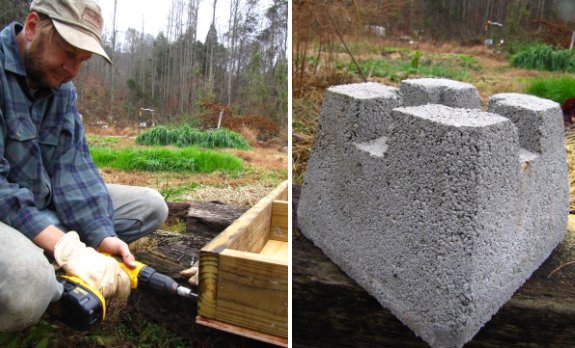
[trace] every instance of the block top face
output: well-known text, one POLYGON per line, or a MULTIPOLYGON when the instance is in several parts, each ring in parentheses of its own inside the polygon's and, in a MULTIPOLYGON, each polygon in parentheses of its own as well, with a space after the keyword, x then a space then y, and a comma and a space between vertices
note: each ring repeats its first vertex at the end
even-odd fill
POLYGON ((386 86, 378 83, 370 82, 367 83, 362 83, 342 85, 330 87, 328 90, 329 92, 342 95, 356 99, 374 99, 383 98, 388 99, 390 98, 395 99, 399 99, 398 88, 386 86))
POLYGON ((470 109, 454 108, 442 105, 433 104, 420 105, 422 106, 396 108, 394 111, 418 117, 422 119, 428 120, 450 126, 461 127, 484 127, 505 122, 510 122, 507 118, 494 114, 474 109, 470 109))
POLYGON ((452 80, 440 78, 422 78, 420 79, 407 79, 400 82, 403 84, 412 85, 416 85, 428 87, 446 87, 452 89, 476 89, 472 84, 452 80))
POLYGON ((496 102, 496 103, 518 108, 531 110, 534 111, 544 111, 550 109, 559 107, 559 104, 551 100, 545 99, 530 95, 514 93, 502 93, 491 96, 489 99, 489 104, 496 102))

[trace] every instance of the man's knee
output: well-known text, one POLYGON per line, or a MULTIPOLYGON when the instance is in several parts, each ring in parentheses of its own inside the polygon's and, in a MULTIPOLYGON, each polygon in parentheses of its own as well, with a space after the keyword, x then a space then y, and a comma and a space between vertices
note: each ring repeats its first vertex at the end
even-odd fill
POLYGON ((166 221, 168 214, 168 207, 160 193, 155 190, 149 188, 112 184, 108 184, 108 189, 114 205, 115 225, 116 232, 121 239, 128 243, 132 242, 156 230, 166 221))
POLYGON ((161 226, 166 220, 168 216, 168 207, 165 201, 161 195, 158 191, 152 189, 146 188, 145 191, 146 201, 146 205, 148 210, 147 217, 150 223, 150 227, 151 231, 155 230, 161 226))
POLYGON ((62 292, 62 286, 57 282, 54 270, 40 249, 22 235, 18 236, 13 235, 8 239, 5 232, 4 238, 0 238, 5 244, 0 248, 2 253, 0 257, 0 332, 14 331, 23 329, 36 323, 46 310, 50 302, 59 298, 62 292))

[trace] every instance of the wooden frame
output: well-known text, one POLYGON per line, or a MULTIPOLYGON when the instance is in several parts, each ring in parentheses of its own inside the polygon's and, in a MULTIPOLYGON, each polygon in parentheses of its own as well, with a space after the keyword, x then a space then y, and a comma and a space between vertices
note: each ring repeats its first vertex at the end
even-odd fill
POLYGON ((198 313, 196 322, 238 334, 287 347, 288 325, 288 187, 286 180, 246 212, 200 251, 200 263, 198 313))

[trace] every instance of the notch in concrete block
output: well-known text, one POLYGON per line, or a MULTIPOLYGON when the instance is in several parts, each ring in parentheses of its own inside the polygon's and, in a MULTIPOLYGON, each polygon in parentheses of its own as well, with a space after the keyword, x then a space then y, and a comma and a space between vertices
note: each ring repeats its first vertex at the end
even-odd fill
POLYGON ((426 78, 420 79, 408 79, 401 82, 400 91, 403 98, 405 106, 415 106, 429 104, 439 104, 457 108, 476 109, 481 109, 481 99, 475 87, 470 84, 446 79, 426 78))

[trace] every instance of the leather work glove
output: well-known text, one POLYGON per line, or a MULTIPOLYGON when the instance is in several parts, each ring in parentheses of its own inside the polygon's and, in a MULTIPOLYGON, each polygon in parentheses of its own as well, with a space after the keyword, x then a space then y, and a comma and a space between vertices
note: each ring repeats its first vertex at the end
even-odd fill
POLYGON ((101 254, 94 249, 85 245, 79 238, 78 232, 70 231, 63 236, 57 243, 55 247, 54 254, 55 259, 59 266, 63 268, 65 272, 71 275, 77 276, 96 289, 107 299, 114 297, 125 299, 129 296, 130 290, 130 280, 128 274, 118 265, 118 261, 112 257, 101 254))
POLYGON ((194 287, 197 287, 199 282, 199 261, 197 261, 189 268, 181 271, 180 274, 181 275, 187 278, 188 278, 188 284, 194 287))

